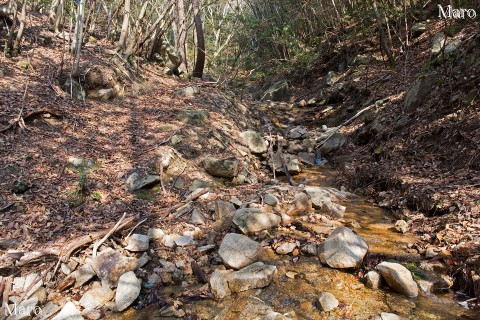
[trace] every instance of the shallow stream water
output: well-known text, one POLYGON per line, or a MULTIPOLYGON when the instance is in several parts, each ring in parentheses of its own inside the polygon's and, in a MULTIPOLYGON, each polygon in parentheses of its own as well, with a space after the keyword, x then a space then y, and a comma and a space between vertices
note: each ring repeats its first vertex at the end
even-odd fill
MULTIPOLYGON (((416 298, 406 298, 387 289, 373 290, 366 288, 354 273, 323 267, 315 256, 301 256, 297 257, 276 255, 271 249, 265 249, 262 259, 265 263, 277 265, 278 272, 271 284, 266 288, 244 292, 227 298, 222 301, 206 300, 195 301, 184 304, 183 310, 198 317, 188 319, 253 319, 252 315, 265 307, 257 298, 277 312, 295 314, 297 319, 368 319, 383 312, 391 312, 408 319, 480 319, 480 313, 463 308, 457 301, 454 293, 439 295, 422 293, 416 298), (329 313, 320 312, 313 303, 318 294, 324 291, 328 291, 334 294, 341 303, 337 309, 329 313)), ((347 207, 344 222, 356 221, 359 225, 354 230, 365 239, 369 246, 369 255, 388 260, 394 260, 417 267, 423 259, 420 255, 406 251, 406 244, 415 242, 415 237, 410 234, 400 234, 393 230, 395 219, 386 211, 378 207, 361 197, 354 197, 341 204, 347 207)), ((328 186, 335 177, 335 173, 331 169, 318 167, 306 171, 295 177, 296 182, 308 185, 328 186)), ((119 315, 111 315, 106 319, 126 319, 130 320, 157 319, 176 319, 172 317, 160 317, 159 305, 152 305, 138 311, 131 309, 119 315)), ((164 295, 196 288, 167 287, 164 295)), ((432 272, 420 271, 422 277, 427 280, 438 275, 432 272)), ((311 227, 316 227, 312 224, 304 223, 311 227)), ((265 319, 261 316, 255 319, 265 319)))

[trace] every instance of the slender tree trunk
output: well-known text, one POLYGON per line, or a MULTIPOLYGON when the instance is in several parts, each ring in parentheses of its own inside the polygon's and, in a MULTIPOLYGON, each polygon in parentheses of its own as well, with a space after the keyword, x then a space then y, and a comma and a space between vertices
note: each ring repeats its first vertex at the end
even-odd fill
POLYGON ((177 0, 178 20, 177 31, 176 46, 182 58, 181 68, 188 72, 188 67, 186 51, 187 53, 187 45, 186 41, 187 37, 186 21, 185 12, 184 0, 177 0))
POLYGON ((384 49, 386 53, 388 58, 389 64, 393 67, 395 66, 395 62, 391 49, 388 44, 387 41, 384 29, 380 12, 377 5, 377 1, 373 0, 373 7, 377 22, 377 26, 379 30, 381 44, 384 49))
POLYGON ((117 48, 118 51, 122 51, 125 49, 126 41, 128 35, 129 25, 129 21, 131 6, 131 0, 125 0, 124 5, 124 9, 125 13, 124 13, 122 25, 120 38, 118 43, 117 48))
POLYGON ((197 37, 197 55, 194 69, 192 75, 194 77, 202 78, 204 69, 205 61, 205 41, 204 37, 203 26, 200 13, 200 9, 199 0, 193 0, 194 12, 194 21, 197 37))
POLYGON ((75 35, 75 47, 74 45, 75 50, 74 51, 76 55, 72 73, 72 76, 78 76, 79 74, 79 70, 80 56, 83 38, 83 31, 85 4, 85 0, 79 0, 79 6, 76 24, 75 35))
POLYGON ((17 6, 15 1, 14 0, 10 0, 9 4, 8 5, 10 11, 13 15, 13 22, 8 35, 8 39, 6 43, 4 48, 4 52, 6 56, 10 56, 13 48, 13 44, 14 32, 16 28, 17 14, 17 6))
POLYGON ((23 32, 25 27, 26 13, 27 0, 23 0, 20 17, 19 19, 20 23, 19 27, 13 48, 12 56, 17 56, 19 52, 20 48, 21 40, 23 36, 23 32))

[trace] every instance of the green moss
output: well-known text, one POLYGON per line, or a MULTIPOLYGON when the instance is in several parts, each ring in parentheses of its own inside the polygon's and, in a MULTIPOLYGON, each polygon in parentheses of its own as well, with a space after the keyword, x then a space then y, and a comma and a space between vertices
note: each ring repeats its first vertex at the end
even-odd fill
POLYGON ((415 263, 411 262, 405 265, 405 269, 406 267, 412 274, 414 280, 426 279, 426 278, 421 269, 419 269, 415 263))

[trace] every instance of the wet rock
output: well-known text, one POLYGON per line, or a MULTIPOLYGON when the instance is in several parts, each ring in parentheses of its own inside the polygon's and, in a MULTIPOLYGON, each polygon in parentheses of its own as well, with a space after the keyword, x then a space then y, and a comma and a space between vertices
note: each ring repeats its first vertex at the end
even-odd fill
POLYGON ((297 215, 301 215, 309 211, 312 211, 312 203, 309 197, 304 193, 298 193, 293 200, 291 205, 287 212, 288 215, 293 216, 297 215))
POLYGON ((130 257, 125 257, 119 252, 112 249, 107 249, 102 251, 99 255, 92 260, 91 265, 93 269, 102 282, 102 285, 111 287, 115 285, 118 281, 121 275, 129 271, 133 271, 137 268, 138 262, 136 258, 130 257))
POLYGON ((244 267, 257 261, 261 252, 261 245, 248 237, 240 234, 228 233, 223 239, 218 252, 226 266, 236 269, 240 269, 244 267))
POLYGON ((278 198, 275 196, 269 193, 266 193, 264 196, 263 201, 264 203, 273 207, 275 207, 278 203, 278 198))
POLYGON ((149 228, 147 234, 150 240, 161 240, 164 236, 165 234, 163 230, 159 228, 149 228))
POLYGON ((86 309, 94 309, 98 307, 102 306, 113 298, 114 294, 110 288, 106 287, 98 287, 89 290, 83 295, 79 302, 82 307, 86 309))
POLYGON ((440 278, 434 281, 432 286, 431 289, 432 292, 437 294, 441 293, 445 293, 449 291, 449 289, 453 286, 454 282, 452 278, 447 275, 441 275, 440 278))
POLYGON ((377 289, 379 289, 382 279, 381 274, 375 271, 369 271, 366 275, 365 277, 366 285, 368 288, 376 290, 377 289))
POLYGON ((119 278, 118 283, 115 299, 116 311, 122 311, 131 305, 140 294, 141 286, 141 281, 136 276, 134 272, 130 271, 125 273, 119 278))
POLYGON ((185 123, 196 126, 205 126, 205 125, 209 118, 209 112, 206 110, 198 110, 184 109, 178 116, 179 120, 185 123))
POLYGON ((292 242, 282 242, 275 247, 275 251, 277 254, 284 255, 291 253, 295 250, 296 246, 296 243, 292 242))
POLYGON ((414 297, 418 296, 418 287, 414 280, 413 280, 411 272, 403 266, 401 264, 388 262, 383 262, 377 265, 377 269, 381 274, 390 288, 397 292, 409 297, 414 297))
POLYGON ((149 238, 147 235, 139 234, 133 234, 127 238, 127 246, 125 249, 132 252, 138 252, 147 251, 149 247, 149 238))
POLYGON ((245 131, 240 134, 240 136, 253 154, 261 154, 266 152, 268 148, 268 142, 264 140, 262 136, 257 132, 256 131, 248 130, 250 131, 245 131))
POLYGON ((320 261, 324 264, 326 264, 333 268, 352 268, 357 266, 360 264, 368 250, 368 245, 363 239, 348 228, 344 227, 337 227, 319 247, 319 253, 320 261))
POLYGON ((215 177, 229 178, 233 178, 237 176, 239 172, 239 166, 240 164, 238 160, 234 158, 226 159, 219 159, 211 157, 208 157, 203 160, 203 164, 206 172, 215 177))
POLYGON ((396 231, 400 233, 406 233, 408 230, 408 223, 404 220, 398 220, 397 222, 396 220, 395 227, 396 231))
POLYGON ((329 292, 322 292, 317 298, 316 300, 317 306, 320 310, 327 312, 333 310, 338 307, 339 303, 339 302, 334 295, 329 292))
POLYGON ((268 89, 264 94, 261 100, 265 100, 280 101, 286 98, 289 88, 287 81, 280 81, 271 85, 268 89))
POLYGON ((63 306, 61 310, 56 316, 51 319, 53 320, 83 320, 84 318, 81 313, 71 301, 69 301, 63 306))
POLYGON ((141 189, 144 188, 150 187, 160 182, 160 176, 154 175, 149 175, 143 178, 142 178, 135 172, 128 177, 126 182, 127 186, 130 191, 136 191, 141 189))
POLYGON ((346 140, 343 136, 343 135, 338 132, 336 132, 321 145, 319 151, 322 156, 325 156, 332 152, 336 151, 337 150, 342 146, 345 144, 346 140))
POLYGON ((191 215, 190 222, 195 225, 204 225, 206 220, 205 219, 201 212, 198 208, 194 208, 191 215))
POLYGON ((248 290, 252 289, 261 288, 268 286, 273 278, 277 271, 276 266, 271 265, 267 265, 262 262, 256 262, 238 271, 232 273, 228 278, 228 283, 229 289, 233 292, 239 292, 248 290))
POLYGON ((281 217, 275 214, 271 213, 262 212, 261 210, 253 208, 238 209, 234 214, 233 221, 235 224, 244 234, 248 234, 264 230, 268 230, 275 227, 279 226, 281 222, 281 217))
POLYGON ((228 305, 217 315, 216 319, 232 319, 232 315, 235 315, 235 320, 289 320, 298 319, 293 311, 285 314, 281 314, 275 311, 266 303, 257 297, 253 296, 247 296, 236 299, 236 303, 228 305))

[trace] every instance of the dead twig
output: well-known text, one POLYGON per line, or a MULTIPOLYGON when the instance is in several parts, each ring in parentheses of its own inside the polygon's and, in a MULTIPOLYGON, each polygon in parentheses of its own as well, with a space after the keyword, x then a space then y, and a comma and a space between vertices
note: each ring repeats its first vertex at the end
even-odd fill
POLYGON ((169 208, 166 208, 163 212, 161 218, 165 218, 174 211, 179 208, 191 202, 192 202, 202 195, 207 193, 211 189, 207 188, 204 188, 197 191, 192 192, 185 200, 169 208))
POLYGON ((120 219, 110 231, 101 239, 94 244, 93 249, 92 256, 95 257, 96 257, 99 246, 111 236, 119 227, 122 222, 126 216, 126 213, 124 213, 120 219))

